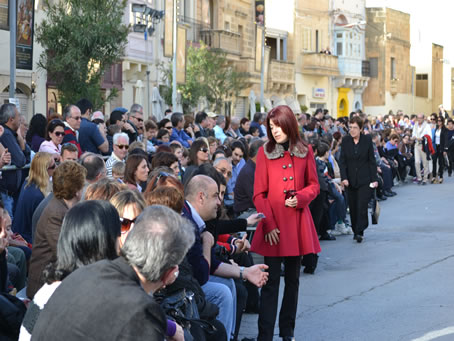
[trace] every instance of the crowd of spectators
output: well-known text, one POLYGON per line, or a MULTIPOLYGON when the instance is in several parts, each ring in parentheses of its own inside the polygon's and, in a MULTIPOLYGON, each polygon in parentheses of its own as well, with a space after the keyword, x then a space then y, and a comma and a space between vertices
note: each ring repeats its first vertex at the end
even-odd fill
MULTIPOLYGON (((135 340, 142 338, 177 340, 237 340, 243 312, 258 313, 259 290, 268 280, 267 265, 256 264, 249 250, 254 228, 263 216, 255 208, 253 197, 256 156, 267 139, 264 113, 254 113, 252 120, 201 112, 191 115, 169 111, 163 120, 145 119, 142 106, 135 104, 129 109, 117 107, 106 117, 83 98, 78 103, 65 107, 61 116, 57 114, 47 117, 37 113, 26 125, 14 104, 3 104, 0 109, 0 194, 0 272, 1 314, 16 314, 19 320, 0 330, 0 336, 17 339, 21 321, 20 339, 60 340, 77 337, 135 340), (212 329, 198 323, 184 324, 177 318, 165 315, 159 303, 183 291, 193 294, 197 320, 205 321, 212 329), (29 307, 27 311, 13 298, 19 291, 29 307)), ((351 113, 350 117, 332 118, 327 110, 318 109, 314 114, 296 114, 300 134, 314 152, 320 193, 309 207, 320 240, 335 240, 336 236, 352 234, 348 216, 348 200, 340 170, 342 138, 349 133, 349 121, 356 116, 360 117, 363 133, 371 136, 378 175, 377 199, 383 201, 396 195, 394 188, 404 183, 441 184, 446 170, 451 177, 454 160, 454 122, 441 111, 426 118, 422 114, 409 116, 399 112, 381 117, 368 117, 360 111, 351 113)), ((317 264, 317 254, 308 254, 301 260, 305 273, 314 274, 317 264)))

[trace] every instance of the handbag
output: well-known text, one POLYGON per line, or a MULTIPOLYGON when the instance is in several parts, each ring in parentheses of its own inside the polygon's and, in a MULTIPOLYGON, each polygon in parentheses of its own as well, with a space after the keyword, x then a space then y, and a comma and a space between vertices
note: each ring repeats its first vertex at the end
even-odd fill
POLYGON ((372 208, 371 215, 372 224, 374 225, 378 224, 378 222, 380 214, 380 207, 379 203, 377 199, 376 192, 376 188, 374 191, 372 208))

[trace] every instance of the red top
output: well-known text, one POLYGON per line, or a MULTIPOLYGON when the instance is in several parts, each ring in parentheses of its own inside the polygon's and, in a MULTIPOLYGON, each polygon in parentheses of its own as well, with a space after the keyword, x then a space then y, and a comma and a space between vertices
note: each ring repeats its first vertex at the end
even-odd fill
POLYGON ((257 212, 261 212, 266 216, 258 225, 251 246, 251 251, 266 256, 276 257, 297 256, 313 253, 319 253, 321 250, 317 234, 308 205, 320 192, 314 156, 310 146, 307 153, 302 153, 293 147, 291 152, 285 151, 281 145, 277 144, 275 150, 271 153, 265 152, 266 144, 259 151, 257 156, 253 199, 257 212), (264 240, 264 235, 277 227, 280 231, 280 243, 272 246, 264 240), (288 190, 295 190, 298 203, 296 208, 285 207, 285 195, 288 190))

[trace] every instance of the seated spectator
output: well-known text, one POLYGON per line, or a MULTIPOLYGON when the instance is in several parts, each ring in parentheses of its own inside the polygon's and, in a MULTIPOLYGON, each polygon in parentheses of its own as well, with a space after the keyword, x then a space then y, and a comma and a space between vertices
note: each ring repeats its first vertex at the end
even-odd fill
POLYGON ((171 117, 171 122, 173 127, 171 132, 170 141, 178 141, 183 147, 188 148, 190 147, 193 141, 193 139, 188 136, 183 129, 184 127, 184 117, 182 113, 173 113, 171 117))
POLYGON ((145 156, 138 154, 132 154, 134 155, 129 155, 126 161, 125 170, 124 182, 127 184, 130 189, 139 190, 137 191, 142 192, 142 188, 141 184, 145 183, 148 178, 149 167, 148 166, 148 162, 145 156))
POLYGON ((125 163, 121 162, 115 162, 112 168, 112 178, 116 180, 120 183, 124 183, 125 167, 125 163))
POLYGON ((84 167, 73 161, 66 161, 57 167, 54 173, 53 180, 53 193, 54 195, 42 213, 38 221, 34 238, 32 255, 30 261, 29 274, 27 290, 27 296, 32 299, 35 294, 44 283, 41 277, 42 272, 47 265, 56 260, 56 248, 63 219, 69 209, 80 201, 87 171, 84 167))
POLYGON ((61 150, 60 161, 61 163, 67 161, 77 161, 78 159, 78 150, 76 146, 74 144, 70 143, 66 143, 62 145, 61 150))
POLYGON ((209 151, 208 146, 203 139, 197 139, 191 146, 189 150, 189 164, 185 172, 183 180, 184 185, 190 179, 193 173, 201 164, 209 162, 209 151))
POLYGON ((84 98, 75 103, 80 110, 81 114, 81 119, 79 131, 79 141, 82 152, 91 152, 97 154, 107 154, 109 150, 109 144, 106 137, 106 132, 103 126, 99 126, 94 123, 90 121, 93 109, 92 103, 88 100, 84 98))
POLYGON ((195 136, 196 138, 203 137, 208 137, 208 133, 207 128, 209 127, 208 114, 202 111, 203 112, 198 112, 195 116, 195 121, 194 130, 195 136))
POLYGON ((34 115, 30 121, 30 125, 26 135, 26 142, 30 147, 33 152, 37 153, 40 147, 41 143, 45 141, 47 121, 44 115, 38 113, 34 115))
POLYGON ((35 295, 34 299, 30 304, 21 327, 20 340, 30 340, 38 317, 55 291, 66 277, 79 268, 104 259, 112 260, 118 257, 118 241, 121 231, 118 213, 110 203, 102 200, 94 200, 79 203, 72 207, 66 215, 63 223, 57 245, 57 261, 47 266, 43 273, 46 282, 35 295))
POLYGON ((121 250, 121 256, 113 261, 103 260, 92 265, 80 268, 69 277, 65 279, 48 302, 35 327, 33 337, 49 340, 56 340, 80 338, 130 340, 140 340, 144 339, 157 340, 170 339, 176 335, 175 339, 182 339, 183 329, 179 326, 172 323, 170 328, 164 312, 153 298, 153 293, 174 282, 178 275, 178 266, 193 241, 190 229, 185 220, 168 208, 161 206, 155 206, 146 209, 138 219, 136 225, 121 250), (116 311, 127 311, 127 314, 119 314, 114 320, 111 313, 116 311), (68 306, 72 307, 70 311, 66 311, 68 306))
POLYGON ((145 201, 148 206, 157 205, 161 205, 166 206, 170 208, 181 215, 184 204, 184 194, 177 189, 173 187, 167 186, 160 186, 151 192, 149 192, 144 194, 145 201))
POLYGON ((61 147, 61 143, 62 143, 65 132, 64 133, 65 126, 63 122, 59 120, 51 120, 47 126, 46 131, 46 141, 42 142, 39 149, 40 152, 44 152, 52 154, 52 155, 56 161, 60 161, 61 147))
POLYGON ((143 134, 143 107, 139 104, 133 104, 130 109, 127 122, 125 123, 124 130, 126 127, 128 134, 130 138, 131 143, 137 140, 140 135, 143 134), (135 134, 129 134, 131 133, 133 129, 134 133, 135 134))
POLYGON ((178 159, 173 153, 163 152, 159 152, 154 155, 151 165, 153 169, 161 166, 165 166, 171 168, 175 177, 179 178, 180 169, 179 168, 178 159))
POLYGON ((253 121, 250 123, 250 127, 255 127, 259 128, 260 134, 259 132, 259 137, 261 138, 265 136, 264 132, 262 131, 261 126, 265 120, 263 114, 259 112, 256 112, 253 117, 253 121))
POLYGON ((106 168, 105 163, 101 156, 90 152, 86 152, 81 156, 80 163, 87 171, 86 175, 86 179, 82 194, 82 199, 86 198, 85 197, 85 192, 87 188, 90 184, 98 182, 101 179, 106 177, 107 172, 106 168))
POLYGON ((89 185, 85 193, 85 200, 104 200, 109 201, 115 194, 128 188, 126 186, 113 179, 107 178, 103 178, 96 182, 89 185))
POLYGON ((232 167, 232 176, 229 180, 227 184, 226 197, 224 201, 227 206, 233 207, 234 191, 235 186, 238 175, 245 164, 248 157, 246 149, 244 144, 240 141, 236 141, 231 144, 232 155, 231 159, 232 167))
POLYGON ((75 105, 69 105, 64 108, 63 113, 63 118, 65 126, 65 135, 62 142, 65 143, 73 143, 77 147, 78 151, 78 157, 81 157, 82 151, 79 141, 78 137, 78 133, 77 133, 80 128, 81 120, 81 112, 79 108, 75 105))
POLYGON ((255 137, 259 137, 260 135, 260 128, 258 127, 254 126, 252 127, 251 127, 249 131, 251 136, 255 137))
POLYGON ((120 162, 124 163, 128 151, 129 145, 129 136, 125 133, 116 133, 113 137, 113 151, 110 157, 106 160, 107 177, 112 177, 112 167, 116 162, 120 162))
POLYGON ((131 143, 128 149, 128 154, 130 154, 134 151, 138 149, 139 149, 145 153, 142 154, 147 155, 148 155, 146 151, 146 147, 144 143, 140 141, 135 141, 131 143))
POLYGON ((246 135, 250 134, 250 121, 248 118, 244 117, 243 117, 240 122, 240 126, 239 131, 242 135, 242 136, 246 136, 246 135))
POLYGON ((211 159, 212 158, 214 154, 218 147, 218 141, 215 137, 209 136, 208 138, 207 136, 209 147, 209 151, 211 159))
POLYGON ((170 141, 170 134, 168 130, 166 129, 161 129, 158 131, 157 138, 157 145, 168 145, 170 141))
POLYGON ((11 263, 13 265, 17 268, 17 273, 14 279, 10 278, 11 283, 18 292, 24 288, 26 284, 27 272, 27 261, 31 254, 31 250, 28 246, 29 244, 23 242, 23 238, 21 241, 13 238, 12 227, 12 223, 11 218, 6 210, 3 210, 3 223, 7 236, 8 244, 7 251, 7 255, 8 269, 11 263))
POLYGON ((145 128, 144 137, 143 141, 146 143, 146 149, 147 153, 153 153, 157 150, 156 149, 153 142, 154 141, 157 134, 157 128, 158 130, 156 123, 152 120, 146 120, 144 124, 145 128))
POLYGON ((38 152, 33 159, 31 165, 28 179, 25 181, 17 202, 15 217, 12 228, 14 232, 20 234, 28 243, 33 244, 32 233, 32 217, 36 208, 40 203, 50 192, 50 178, 53 174, 55 167, 55 162, 50 153, 38 152))
POLYGON ((149 193, 162 186, 173 187, 180 191, 182 193, 184 193, 184 189, 182 183, 170 172, 161 171, 161 167, 154 169, 150 175, 152 175, 145 191, 145 193, 149 193))

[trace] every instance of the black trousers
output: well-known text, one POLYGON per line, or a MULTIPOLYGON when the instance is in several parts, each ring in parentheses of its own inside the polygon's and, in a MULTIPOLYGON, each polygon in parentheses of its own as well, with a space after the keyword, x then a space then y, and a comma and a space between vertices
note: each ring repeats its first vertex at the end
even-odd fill
POLYGON ((322 236, 326 234, 329 226, 326 222, 326 218, 328 215, 327 192, 321 190, 318 196, 311 202, 309 206, 315 227, 318 235, 322 236))
POLYGON ((448 155, 448 174, 451 175, 452 173, 454 162, 454 148, 450 148, 447 153, 448 155))
POLYGON ((437 159, 438 161, 438 176, 443 179, 444 165, 444 159, 443 150, 441 150, 440 145, 436 145, 436 151, 434 155, 432 155, 433 169, 432 176, 435 177, 437 176, 437 159))
POLYGON ((368 226, 368 204, 372 193, 371 189, 368 184, 356 188, 350 187, 347 187, 349 208, 350 208, 350 213, 352 229, 355 234, 363 235, 364 231, 368 226))
POLYGON ((281 265, 283 260, 285 268, 285 289, 279 316, 279 328, 281 337, 287 336, 294 337, 294 332, 298 300, 299 279, 301 264, 301 256, 294 257, 264 257, 265 264, 269 266, 269 276, 267 284, 261 290, 260 307, 258 323, 259 335, 256 341, 272 341, 277 312, 279 292, 281 265))

